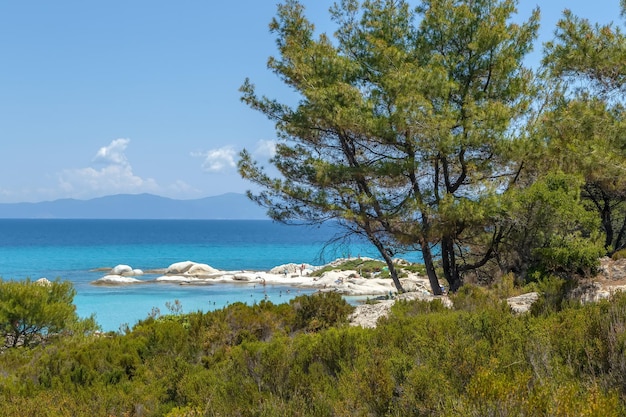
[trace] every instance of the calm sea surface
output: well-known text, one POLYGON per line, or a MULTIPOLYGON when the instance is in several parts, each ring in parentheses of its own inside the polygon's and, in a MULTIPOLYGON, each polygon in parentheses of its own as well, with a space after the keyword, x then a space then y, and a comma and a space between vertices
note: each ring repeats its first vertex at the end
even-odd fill
POLYGON ((166 314, 166 303, 180 300, 184 312, 217 310, 231 303, 239 301, 251 304, 266 298, 275 303, 286 302, 293 297, 308 291, 299 291, 280 286, 261 287, 248 284, 220 284, 204 286, 182 286, 175 284, 146 284, 110 287, 92 285, 91 282, 103 276, 97 269, 124 264, 144 270, 167 267, 173 263, 188 260, 208 264, 221 270, 269 270, 275 266, 291 262, 321 265, 340 257, 352 255, 379 257, 370 245, 359 243, 326 244, 341 232, 332 224, 320 227, 300 226, 287 226, 268 221, 178 220, 100 220, 0 219, 0 276, 4 279, 45 278, 52 279, 59 277, 74 283, 77 293, 74 301, 80 316, 85 317, 94 314, 104 330, 117 330, 124 324, 132 325, 149 314, 154 307, 166 314))

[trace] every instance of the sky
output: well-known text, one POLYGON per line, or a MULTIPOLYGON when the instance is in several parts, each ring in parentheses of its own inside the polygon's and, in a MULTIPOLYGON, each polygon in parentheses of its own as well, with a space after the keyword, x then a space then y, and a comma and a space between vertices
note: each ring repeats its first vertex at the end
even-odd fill
MULTIPOLYGON (((292 102, 295 96, 266 68, 267 59, 276 53, 275 40, 267 27, 276 11, 277 0, 210 1, 117 0, 97 1, 71 0, 40 0, 18 1, 0 0, 0 203, 49 201, 64 198, 86 199, 120 193, 150 193, 177 199, 201 198, 231 192, 243 193, 253 185, 241 179, 236 170, 237 154, 246 147, 259 161, 267 161, 272 154, 276 138, 273 124, 240 101, 239 88, 247 77, 256 85, 258 93, 292 102)), ((539 62, 541 43, 551 39, 557 21, 566 7, 593 22, 624 24, 619 15, 619 0, 519 0, 519 17, 527 18, 534 7, 540 6, 542 27, 536 49, 530 59, 539 62)), ((327 12, 333 0, 303 0, 307 15, 319 32, 333 33, 334 29, 327 12)))

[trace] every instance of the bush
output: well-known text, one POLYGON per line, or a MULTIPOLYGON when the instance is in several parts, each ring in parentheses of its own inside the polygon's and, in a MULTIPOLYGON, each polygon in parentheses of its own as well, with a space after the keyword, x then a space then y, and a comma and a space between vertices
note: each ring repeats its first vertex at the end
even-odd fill
POLYGON ((318 331, 324 329, 335 326, 339 326, 347 323, 349 314, 353 312, 354 308, 345 301, 339 294, 332 292, 324 292, 309 296, 301 296, 289 301, 295 312, 295 321, 294 330, 318 331))
POLYGON ((499 306, 506 302, 497 297, 495 293, 483 287, 473 284, 464 284, 455 294, 449 294, 455 310, 472 311, 479 311, 488 308, 499 306))
POLYGON ((553 275, 549 275, 540 279, 536 284, 537 291, 539 295, 538 299, 532 304, 530 312, 533 316, 546 315, 551 313, 560 311, 566 303, 568 293, 572 289, 576 282, 568 280, 553 275))
POLYGON ((626 258, 626 248, 624 249, 622 249, 616 252, 611 256, 612 260, 616 261, 622 259, 626 258))
POLYGON ((93 318, 81 322, 75 312, 75 307, 72 303, 75 295, 75 291, 71 283, 67 281, 62 282, 58 279, 52 282, 32 282, 28 279, 23 281, 0 281, 0 331, 5 340, 5 346, 14 347, 20 345, 31 346, 45 340, 51 335, 71 329, 78 330, 86 333, 98 329, 93 318))

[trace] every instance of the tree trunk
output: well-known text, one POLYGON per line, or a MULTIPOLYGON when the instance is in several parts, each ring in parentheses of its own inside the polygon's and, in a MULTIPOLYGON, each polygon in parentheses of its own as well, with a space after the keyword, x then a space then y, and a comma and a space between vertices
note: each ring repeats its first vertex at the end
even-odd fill
POLYGON ((608 199, 604 199, 603 207, 601 213, 601 220, 605 233, 605 244, 604 246, 607 251, 612 247, 615 248, 613 240, 614 236, 614 231, 612 221, 612 216, 610 203, 608 199))
POLYGON ((450 291, 455 292, 461 287, 461 281, 459 271, 456 262, 454 247, 454 240, 450 237, 444 237, 441 244, 442 256, 442 265, 445 277, 448 282, 450 291))
POLYGON ((389 270, 390 274, 398 293, 403 293, 404 290, 399 280, 395 266, 391 257, 389 253, 384 246, 377 237, 372 234, 368 235, 370 241, 373 243, 383 258, 389 270))
POLYGON ((437 276, 435 269, 431 250, 429 244, 423 239, 421 239, 420 245, 425 267, 431 288, 434 295, 442 295, 442 291, 437 276))
POLYGON ((386 251, 382 251, 385 253, 381 253, 387 265, 391 275, 391 277, 398 292, 403 294, 404 290, 397 274, 397 270, 394 265, 392 259, 386 251))

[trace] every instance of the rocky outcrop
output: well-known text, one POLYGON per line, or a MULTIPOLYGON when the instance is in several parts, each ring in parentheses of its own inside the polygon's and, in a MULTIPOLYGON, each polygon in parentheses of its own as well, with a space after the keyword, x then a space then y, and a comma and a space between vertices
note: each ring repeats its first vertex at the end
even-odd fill
POLYGON ((118 275, 114 275, 108 274, 91 283, 97 285, 110 285, 131 284, 135 284, 145 282, 133 277, 118 275))
POLYGON ((446 308, 452 308, 452 301, 446 296, 435 296, 425 291, 418 291, 414 292, 408 292, 397 295, 394 299, 386 300, 381 300, 374 303, 363 304, 356 306, 354 311, 349 317, 350 326, 360 326, 366 328, 372 328, 376 327, 378 320, 382 317, 387 317, 391 308, 396 301, 400 300, 404 300, 408 301, 415 300, 432 301, 436 299, 440 300, 446 308))
POLYGON ((41 285, 46 286, 50 286, 51 284, 51 283, 47 278, 43 277, 35 281, 35 283, 41 285))
POLYGON ((128 265, 120 264, 111 269, 110 274, 110 275, 127 276, 138 276, 143 275, 143 271, 139 269, 134 269, 128 265))
POLYGON ((613 260, 607 257, 600 258, 599 277, 611 282, 626 281, 626 258, 623 259, 613 260))
POLYGON ((518 296, 511 297, 507 299, 507 302, 513 312, 519 314, 525 313, 529 311, 532 304, 538 299, 539 295, 537 292, 529 292, 531 293, 522 294, 518 296))
POLYGON ((311 275, 316 268, 309 264, 303 264, 289 263, 274 267, 268 272, 271 274, 275 274, 279 275, 281 274, 290 276, 294 275, 303 276, 307 276, 311 275))
POLYGON ((382 317, 386 317, 395 301, 393 300, 383 300, 385 301, 380 301, 373 304, 364 304, 356 306, 354 312, 348 317, 351 326, 360 326, 364 328, 372 328, 376 327, 378 320, 382 317))

